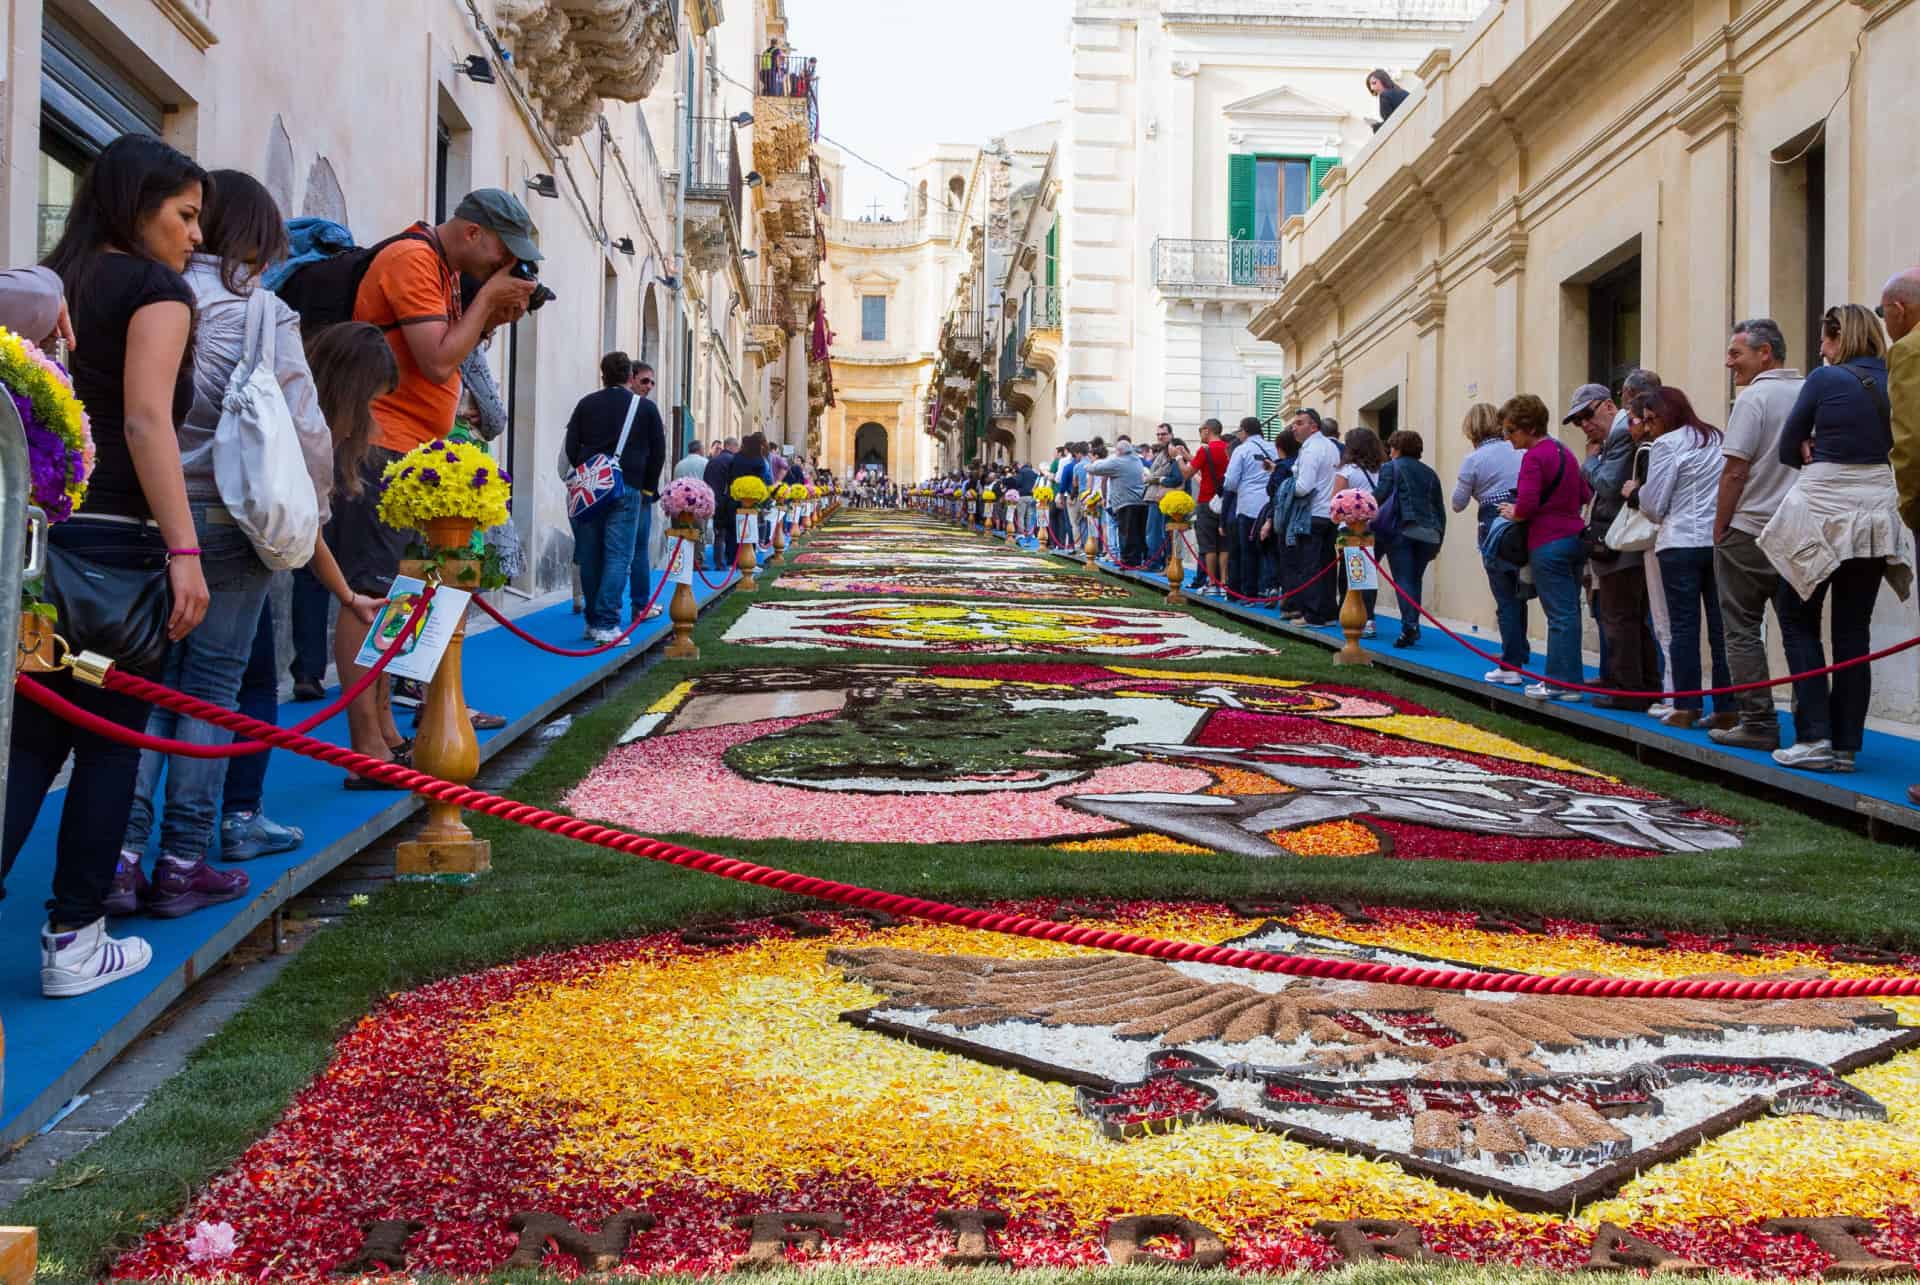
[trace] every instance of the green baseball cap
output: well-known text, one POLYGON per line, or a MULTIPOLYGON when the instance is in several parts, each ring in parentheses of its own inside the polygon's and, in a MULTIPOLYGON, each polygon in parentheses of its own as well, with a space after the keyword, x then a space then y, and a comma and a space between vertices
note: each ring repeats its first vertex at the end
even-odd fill
POLYGON ((542 256, 533 238, 536 230, 533 220, 522 202, 506 191, 494 188, 483 188, 469 193, 462 199, 454 212, 454 216, 474 223, 496 233, 516 259, 539 262, 542 256))

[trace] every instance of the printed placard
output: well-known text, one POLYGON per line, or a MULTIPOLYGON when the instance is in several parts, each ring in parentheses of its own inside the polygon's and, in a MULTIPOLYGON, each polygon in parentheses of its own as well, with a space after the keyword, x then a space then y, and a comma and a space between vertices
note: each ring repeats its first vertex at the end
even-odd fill
POLYGON ((683 539, 676 541, 667 571, 667 583, 692 585, 697 546, 694 542, 683 539))
POLYGON ((1365 591, 1377 590, 1379 586, 1376 566, 1363 547, 1346 547, 1341 550, 1347 584, 1351 588, 1365 591))
MULTIPOLYGON (((431 681, 467 609, 472 594, 441 585, 396 659, 386 668, 386 674, 426 682, 431 681)), ((400 637, 426 587, 425 582, 414 577, 397 576, 389 589, 388 602, 377 616, 354 660, 363 667, 372 667, 396 638, 400 637)))
POLYGON ((738 526, 737 539, 739 543, 758 545, 758 514, 752 511, 742 511, 738 516, 738 526))

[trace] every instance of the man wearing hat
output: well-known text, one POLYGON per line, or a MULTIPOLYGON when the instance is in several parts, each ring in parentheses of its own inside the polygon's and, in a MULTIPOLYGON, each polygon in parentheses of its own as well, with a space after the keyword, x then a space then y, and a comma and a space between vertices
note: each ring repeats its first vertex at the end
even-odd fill
MULTIPOLYGON (((1620 690, 1646 691, 1659 689, 1658 651, 1647 621, 1648 595, 1643 552, 1618 553, 1604 547, 1604 535, 1625 504, 1622 487, 1631 475, 1635 444, 1626 417, 1605 385, 1589 383, 1575 390, 1563 422, 1584 432, 1588 446, 1582 471, 1595 494, 1589 512, 1589 530, 1596 536, 1588 563, 1593 611, 1599 625, 1602 683, 1620 690)), ((1603 707, 1645 710, 1651 701, 1600 696, 1596 703, 1603 707)))
MULTIPOLYGON (((388 464, 409 450, 445 435, 452 429, 462 387, 459 368, 493 328, 524 316, 536 283, 510 275, 517 262, 540 260, 532 219, 518 198, 498 189, 480 189, 461 199, 452 217, 437 226, 419 222, 386 244, 369 264, 355 296, 354 321, 377 325, 385 334, 400 373, 395 389, 371 403, 376 438, 363 466, 360 495, 337 494, 326 538, 354 592, 385 598, 410 536, 387 526, 377 515, 379 480, 388 464), (462 274, 483 282, 463 307, 462 274)), ((379 759, 392 760, 406 753, 390 713, 387 684, 383 680, 348 707, 352 748, 379 759)), ((336 630, 334 653, 343 687, 357 681, 362 671, 353 662, 361 640, 349 629, 336 630)), ((370 778, 350 776, 349 789, 390 789, 370 778)))

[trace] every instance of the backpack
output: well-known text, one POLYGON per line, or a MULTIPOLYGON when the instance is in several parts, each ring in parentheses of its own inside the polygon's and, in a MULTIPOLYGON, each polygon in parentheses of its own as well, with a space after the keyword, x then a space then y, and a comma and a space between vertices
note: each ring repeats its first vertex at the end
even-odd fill
POLYGON ((343 250, 330 250, 318 242, 308 253, 322 256, 297 265, 273 284, 272 289, 300 316, 303 333, 311 335, 326 327, 352 321, 359 288, 376 257, 391 244, 409 239, 431 243, 430 237, 411 229, 367 247, 354 246, 343 250))
POLYGON ((247 300, 244 350, 230 377, 213 443, 215 478, 221 501, 268 568, 278 571, 303 567, 311 560, 319 530, 318 506, 293 419, 276 373, 277 322, 268 292, 256 289, 247 300))

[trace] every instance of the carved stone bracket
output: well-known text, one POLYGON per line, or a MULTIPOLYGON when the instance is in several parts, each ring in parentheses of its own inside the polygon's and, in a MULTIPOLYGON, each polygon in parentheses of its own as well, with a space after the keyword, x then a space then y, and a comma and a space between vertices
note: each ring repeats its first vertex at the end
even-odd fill
POLYGON ((636 103, 647 96, 678 40, 672 0, 499 0, 500 30, 529 89, 537 101, 543 123, 559 144, 569 143, 595 126, 602 98, 636 103))

